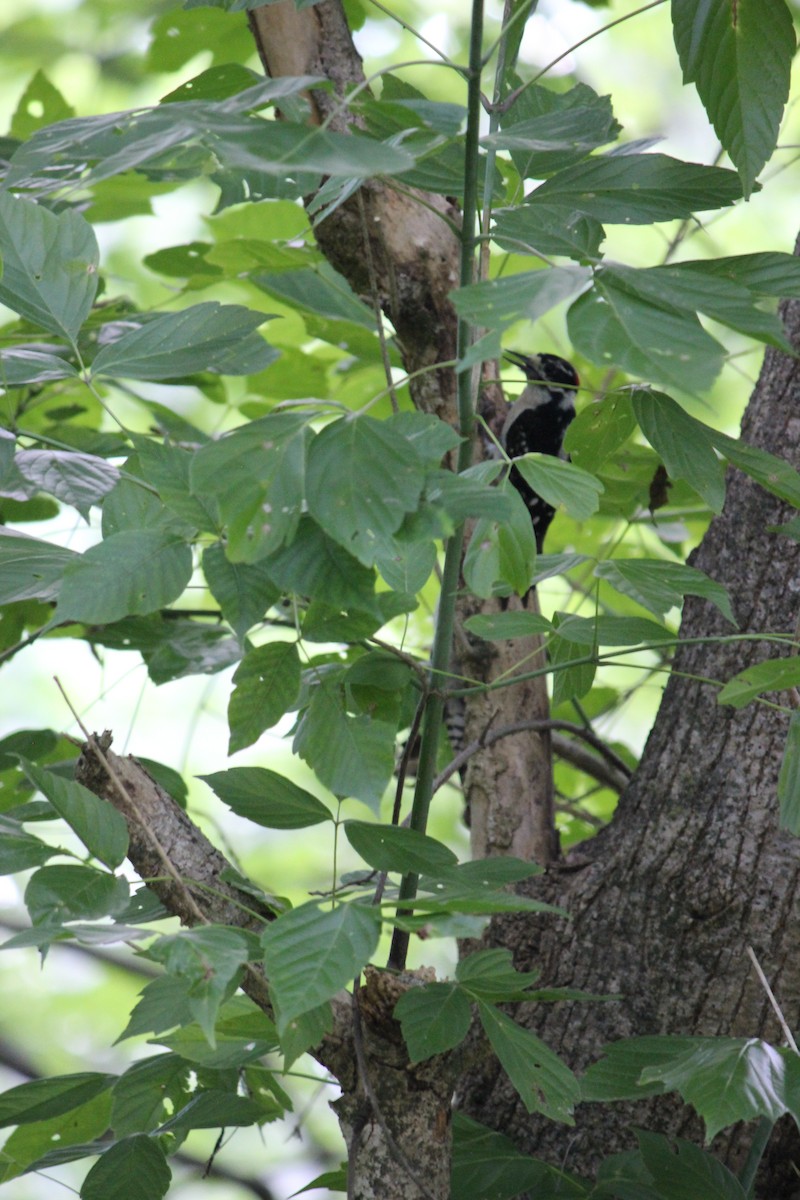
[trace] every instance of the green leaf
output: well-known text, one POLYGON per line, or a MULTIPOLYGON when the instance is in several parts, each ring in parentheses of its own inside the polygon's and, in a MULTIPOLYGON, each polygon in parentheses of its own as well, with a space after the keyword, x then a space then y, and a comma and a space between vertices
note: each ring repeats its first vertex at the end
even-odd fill
POLYGON ((26 1171, 39 1169, 35 1164, 50 1153, 55 1145, 63 1153, 67 1148, 79 1146, 105 1134, 110 1127, 111 1097, 107 1090, 92 1099, 65 1114, 19 1126, 4 1142, 0 1170, 0 1182, 4 1182, 26 1171))
POLYGON ((604 490, 603 485, 594 476, 567 462, 548 454, 528 454, 513 460, 514 464, 527 483, 547 502, 557 508, 562 505, 575 520, 585 520, 596 512, 599 506, 599 496, 604 490))
POLYGON ((353 716, 346 711, 340 691, 336 686, 324 680, 314 687, 310 705, 302 717, 293 741, 293 750, 311 766, 322 783, 338 797, 351 796, 364 802, 376 811, 394 770, 395 726, 363 715, 353 716))
POLYGON ((583 267, 553 267, 531 271, 469 285, 452 293, 452 301, 461 317, 489 328, 503 328, 520 319, 535 321, 546 312, 584 288, 591 279, 589 272, 583 267))
POLYGON ((677 1090, 685 1101, 692 1105, 705 1122, 707 1141, 711 1141, 720 1130, 741 1120, 750 1121, 762 1115, 774 1123, 786 1112, 787 1059, 776 1049, 760 1039, 722 1038, 703 1038, 692 1048, 674 1054, 670 1060, 659 1065, 646 1066, 642 1072, 642 1083, 658 1082, 666 1090, 677 1090))
POLYGON ((11 122, 9 132, 12 137, 23 141, 38 129, 64 119, 74 116, 74 110, 40 68, 34 73, 21 96, 11 122))
POLYGON ((279 591, 274 585, 264 564, 233 563, 229 560, 222 545, 218 543, 205 549, 202 560, 203 570, 211 594, 220 606, 223 616, 241 641, 249 629, 259 622, 278 597, 279 591))
POLYGON ((797 710, 792 713, 778 783, 778 797, 780 805, 780 826, 796 835, 800 832, 800 714, 797 710))
POLYGON ((164 1053, 135 1062, 118 1078, 113 1090, 112 1126, 118 1138, 135 1133, 148 1133, 160 1125, 169 1112, 178 1111, 192 1095, 189 1080, 191 1064, 174 1053, 164 1053))
POLYGON ((377 947, 380 929, 380 915, 375 909, 356 903, 341 904, 325 912, 317 902, 305 904, 282 915, 267 927, 262 936, 266 972, 279 1009, 277 1024, 280 1035, 289 1027, 295 1018, 321 1005, 354 979, 369 960, 377 947))
POLYGON ((80 556, 74 551, 49 544, 24 534, 0 529, 0 603, 7 604, 28 599, 49 600, 56 595, 65 571, 68 565, 79 560, 80 556))
POLYGON ((528 591, 536 561, 536 546, 529 514, 517 491, 506 481, 503 486, 505 494, 511 503, 511 520, 501 523, 482 519, 476 522, 466 553, 463 568, 465 581, 474 594, 484 597, 500 594, 507 595, 510 589, 523 596, 528 591))
POLYGON ((313 795, 290 780, 268 769, 259 767, 238 767, 198 777, 210 786, 217 796, 237 814, 268 828, 285 829, 305 828, 332 819, 329 810, 313 795))
POLYGON ((189 581, 192 571, 191 549, 180 539, 167 531, 129 530, 112 535, 68 565, 60 592, 57 613, 60 622, 73 620, 94 624, 108 624, 130 615, 150 613, 171 603, 180 596, 189 581))
POLYGON ((513 208, 495 210, 492 237, 503 249, 515 254, 560 255, 574 259, 582 263, 597 259, 600 254, 600 247, 606 236, 603 226, 593 218, 578 211, 571 211, 559 205, 541 202, 534 205, 520 205, 513 208))
POLYGON ((540 614, 525 612, 502 612, 494 615, 478 615, 468 618, 465 622, 466 630, 488 641, 504 640, 552 632, 552 623, 540 614))
POLYGON ((587 649, 576 643, 557 635, 548 639, 548 657, 552 668, 553 688, 552 702, 554 708, 568 700, 579 699, 588 694, 593 685, 597 667, 596 661, 575 661, 588 658, 587 649))
POLYGON ((116 1075, 83 1072, 36 1080, 13 1087, 0 1094, 0 1126, 19 1125, 44 1120, 72 1111, 111 1087, 117 1079, 116 1075))
POLYGON ((265 314, 236 305, 223 305, 213 300, 178 312, 156 315, 144 321, 141 327, 125 334, 99 351, 92 364, 91 375, 148 380, 173 379, 203 371, 234 375, 255 373, 264 369, 277 358, 278 352, 268 345, 255 331, 267 318, 265 314))
POLYGON ((0 193, 0 252, 4 271, 0 279, 0 301, 38 326, 74 342, 91 309, 97 291, 99 252, 94 233, 90 225, 77 211, 67 208, 57 215, 29 199, 17 198, 6 191, 0 193))
POLYGON ((733 465, 752 478, 768 491, 796 507, 800 507, 800 475, 790 463, 761 449, 744 444, 740 440, 731 438, 709 427, 708 435, 715 447, 733 465))
POLYGON ((516 1200, 522 1194, 558 1196, 558 1200, 583 1200, 587 1190, 582 1186, 572 1186, 562 1171, 520 1153, 509 1138, 485 1127, 459 1112, 453 1114, 454 1147, 452 1177, 452 1195, 473 1200, 516 1200), (551 1191, 543 1190, 553 1175, 551 1191))
POLYGON ((81 1200, 160 1200, 168 1191, 171 1179, 171 1172, 164 1153, 157 1142, 145 1135, 139 1134, 115 1143, 106 1151, 86 1176, 80 1191, 81 1200))
POLYGON ((330 1001, 325 1002, 308 1011, 293 1018, 282 1032, 280 1039, 280 1048, 284 1057, 284 1066, 286 1070, 304 1053, 312 1047, 318 1045, 326 1034, 330 1033, 333 1027, 333 1016, 330 1001))
POLYGON ((642 643, 675 641, 675 634, 664 626, 644 618, 634 617, 600 616, 589 618, 579 617, 572 614, 558 613, 558 633, 561 638, 586 646, 630 646, 642 643))
POLYGON ((684 595, 699 595, 714 604, 731 624, 736 625, 727 590, 700 571, 682 564, 667 561, 643 559, 615 559, 599 563, 594 574, 607 582, 618 591, 630 597, 659 617, 663 617, 673 606, 680 606, 684 595))
POLYGON ((653 1197, 669 1196, 669 1200, 693 1200, 700 1195, 705 1200, 746 1200, 747 1194, 739 1181, 715 1156, 685 1140, 677 1139, 675 1151, 663 1135, 636 1130, 642 1163, 654 1181, 653 1197))
POLYGON ((159 1128, 158 1135, 169 1133, 182 1137, 193 1129, 232 1127, 244 1127, 255 1124, 264 1119, 265 1114, 263 1109, 249 1097, 236 1095, 225 1091, 212 1089, 195 1096, 186 1105, 159 1128))
POLYGON ((25 902, 34 925, 54 926, 78 919, 98 919, 110 914, 119 913, 129 901, 129 886, 127 880, 86 866, 74 864, 45 865, 32 875, 25 890, 25 902))
POLYGON ((405 514, 416 509, 425 480, 423 466, 410 442, 382 422, 369 417, 339 419, 328 426, 313 439, 308 455, 307 476, 307 500, 310 513, 327 533, 367 566, 372 566, 390 536, 399 529, 405 514))
POLYGON ((443 982, 412 988, 403 993, 395 1006, 394 1015, 400 1022, 411 1062, 419 1062, 453 1048, 461 1043, 469 1030, 471 1018, 471 1007, 468 998, 457 984, 443 982))
POLYGON ((642 1077, 645 1069, 668 1064, 680 1056, 691 1052, 704 1039, 673 1036, 646 1036, 623 1039, 603 1047, 603 1057, 588 1068, 581 1081, 582 1099, 589 1102, 634 1099, 663 1094, 665 1088, 661 1081, 651 1076, 646 1084, 642 1077))
POLYGON ((584 159, 595 149, 615 139, 621 128, 613 117, 610 97, 598 95, 585 84, 580 84, 563 94, 557 94, 543 87, 529 88, 503 117, 500 132, 482 138, 482 144, 489 148, 510 150, 521 179, 542 178, 584 159))
POLYGON ((550 1119, 573 1125, 572 1111, 580 1096, 578 1081, 566 1065, 534 1034, 518 1025, 509 1017, 491 1005, 479 1000, 478 1009, 481 1023, 495 1053, 529 1112, 541 1112, 550 1119))
POLYGON ((13 874, 42 864, 55 854, 59 853, 58 849, 50 846, 25 831, 20 823, 9 818, 0 817, 0 875, 13 874))
POLYGON ((295 536, 291 544, 273 553, 269 560, 269 570, 274 582, 287 591, 300 595, 318 598, 331 606, 361 609, 368 612, 375 612, 374 572, 363 565, 337 542, 331 538, 309 517, 301 517, 295 536))
POLYGON ((695 212, 726 207, 742 196, 741 186, 735 174, 729 170, 684 162, 659 153, 631 154, 597 156, 560 172, 539 186, 528 198, 531 208, 541 201, 549 203, 557 202, 572 211, 577 210, 606 223, 643 224, 688 217, 695 212))
POLYGON ((243 932, 232 928, 210 925, 161 937, 148 950, 148 955, 163 964, 169 973, 188 985, 188 1007, 193 1019, 199 1023, 211 1047, 215 1048, 215 1024, 220 1006, 227 997, 242 965, 248 960, 250 950, 248 941, 243 932))
POLYGON ((673 0, 671 7, 674 39, 686 83, 693 82, 721 143, 739 171, 745 197, 749 196, 758 173, 774 151, 782 115, 789 94, 791 65, 796 45, 791 13, 783 0, 740 0, 733 6, 726 0, 711 0, 699 6, 692 0, 673 0))
POLYGON ((636 428, 629 392, 612 392, 581 410, 570 424, 565 435, 564 447, 577 467, 592 468, 596 473, 603 462, 607 459, 625 443, 636 428))
POLYGON ((74 507, 88 521, 90 506, 98 504, 116 485, 120 478, 120 472, 114 465, 99 457, 83 453, 46 450, 25 450, 18 453, 15 458, 15 464, 23 477, 36 484, 41 490, 74 507))
POLYGON ((800 657, 789 657, 764 661, 745 669, 729 679, 718 694, 718 703, 725 704, 737 709, 745 706, 752 699, 767 692, 780 692, 795 688, 800 684, 800 657))
POLYGON ((21 766, 29 779, 47 798, 61 817, 66 821, 93 855, 111 869, 118 867, 124 859, 128 849, 128 828, 123 817, 112 805, 96 796, 80 783, 60 777, 20 756, 21 766))
POLYGON ((470 997, 490 1002, 502 1002, 525 998, 526 991, 539 977, 540 971, 522 973, 516 971, 513 966, 511 951, 506 949, 490 949, 476 952, 461 959, 456 969, 456 978, 470 997))
POLYGON ((296 642, 272 642, 248 651, 233 675, 234 688, 229 702, 228 717, 230 728, 229 755, 254 743, 264 731, 274 726, 296 701, 300 690, 300 661, 296 642))
POLYGON ((571 306, 567 318, 570 337, 576 349, 605 368, 615 364, 630 374, 687 390, 703 391, 711 387, 724 362, 724 349, 702 326, 694 312, 658 300, 642 290, 636 272, 628 269, 605 267, 595 273, 593 287, 571 306))
POLYGON ((404 827, 350 820, 344 822, 345 834, 356 851, 373 869, 405 874, 409 872, 424 873, 434 876, 441 869, 457 864, 457 857, 446 845, 428 835, 404 827))
POLYGON ((78 373, 74 366, 58 355, 24 347, 11 347, 0 352, 0 380, 5 388, 32 383, 42 383, 70 377, 77 378, 78 373))
POLYGON ((671 479, 685 479, 715 513, 721 512, 725 497, 725 484, 723 467, 714 450, 712 439, 704 425, 693 418, 668 395, 648 389, 636 389, 633 395, 633 409, 642 432, 661 459, 671 479))

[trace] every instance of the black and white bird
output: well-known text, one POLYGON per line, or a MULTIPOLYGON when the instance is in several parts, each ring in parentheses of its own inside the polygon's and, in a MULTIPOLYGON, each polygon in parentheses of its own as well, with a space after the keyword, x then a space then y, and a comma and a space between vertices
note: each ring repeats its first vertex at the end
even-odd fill
MULTIPOLYGON (((579 384, 579 374, 568 361, 556 355, 544 353, 529 356, 510 350, 503 356, 524 371, 528 383, 519 397, 510 405, 500 436, 501 445, 510 459, 534 452, 567 459, 563 444, 567 428, 575 416, 575 394, 579 384)), ((521 496, 530 514, 538 552, 542 551, 544 539, 555 512, 554 508, 535 492, 513 465, 508 477, 521 496)))

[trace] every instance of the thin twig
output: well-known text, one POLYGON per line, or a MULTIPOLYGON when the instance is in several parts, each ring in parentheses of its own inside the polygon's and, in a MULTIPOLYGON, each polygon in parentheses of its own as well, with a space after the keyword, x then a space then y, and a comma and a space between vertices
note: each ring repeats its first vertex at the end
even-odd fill
MULTIPOLYGON (((434 781, 434 791, 445 784, 479 750, 515 733, 526 732, 567 732, 591 745, 615 770, 616 774, 607 771, 600 778, 594 769, 586 772, 617 790, 622 790, 632 773, 623 760, 594 734, 581 726, 561 720, 543 718, 517 722, 499 729, 491 733, 487 731, 459 752, 434 781)), ((566 739, 561 744, 562 757, 567 757, 563 752, 566 739)), ((589 760, 583 760, 588 768, 589 760)), ((596 763, 598 769, 602 764, 596 763)))
POLYGON ((797 1055, 798 1047, 794 1037, 788 1025, 769 983, 752 947, 747 944, 746 951, 751 960, 760 982, 776 1015, 788 1045, 797 1055))

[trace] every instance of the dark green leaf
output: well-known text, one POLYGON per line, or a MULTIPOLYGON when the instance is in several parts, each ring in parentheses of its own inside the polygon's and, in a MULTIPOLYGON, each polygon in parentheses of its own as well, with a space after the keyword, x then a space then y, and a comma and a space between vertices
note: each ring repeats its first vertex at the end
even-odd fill
POLYGON ((274 582, 287 591, 300 595, 318 598, 330 605, 360 609, 370 612, 375 610, 374 573, 346 551, 339 543, 328 536, 317 523, 309 517, 301 517, 295 536, 291 544, 273 553, 269 560, 269 570, 274 582))
POLYGON ((581 267, 552 267, 485 281, 461 288, 452 294, 453 302, 460 316, 486 327, 501 329, 520 319, 534 321, 552 308, 586 287, 591 278, 588 271, 581 267))
POLYGON ((641 559, 616 559, 599 563, 594 574, 607 582, 617 590, 635 600, 658 617, 663 617, 671 607, 680 605, 685 594, 701 596, 713 603, 732 624, 736 625, 728 594, 725 588, 697 569, 673 562, 641 559))
POLYGON ((266 315, 237 305, 222 305, 215 301, 196 305, 183 311, 153 316, 132 332, 127 332, 109 345, 103 346, 92 363, 92 375, 149 380, 173 379, 203 371, 234 375, 255 373, 267 367, 279 354, 254 331, 267 319, 266 315))
POLYGON ((259 767, 239 767, 200 776, 212 789, 216 795, 237 814, 268 828, 285 829, 305 828, 332 819, 328 809, 313 795, 289 780, 268 769, 259 767))
POLYGON ((559 205, 542 203, 532 205, 521 205, 511 209, 496 210, 492 237, 502 248, 516 254, 562 255, 584 263, 599 257, 601 244, 605 239, 605 231, 599 222, 579 211, 571 212, 559 205))
POLYGON ((758 448, 744 444, 740 440, 731 438, 709 427, 708 436, 718 451, 733 465, 755 480, 768 491, 796 507, 800 507, 800 475, 790 463, 783 459, 758 448))
POLYGON ((31 876, 25 891, 25 902, 34 924, 57 925, 78 919, 95 919, 120 912, 129 900, 129 885, 125 879, 81 865, 73 864, 57 864, 42 867, 31 876))
POLYGON ((514 460, 516 467, 529 485, 550 504, 557 508, 562 505, 575 520, 585 520, 596 512, 599 506, 599 496, 605 488, 594 476, 567 462, 548 454, 529 454, 514 460))
POLYGON ((24 534, 0 529, 0 602, 5 604, 28 599, 49 600, 56 595, 67 566, 81 558, 75 551, 49 544, 24 534))
POLYGON ((223 546, 218 543, 205 549, 202 561, 204 574, 210 590, 221 609, 223 616, 241 641, 250 628, 260 621, 280 594, 274 585, 264 564, 233 563, 227 558, 223 546))
POLYGON ((189 1078, 192 1066, 174 1053, 165 1053, 134 1062, 115 1083, 113 1092, 112 1126, 118 1138, 135 1133, 148 1133, 160 1125, 169 1112, 178 1111, 192 1095, 189 1078))
POLYGON ((517 1200, 521 1193, 556 1197, 560 1200, 583 1200, 587 1193, 585 1187, 573 1187, 561 1172, 519 1152, 509 1138, 483 1126, 461 1113, 455 1111, 453 1120, 454 1150, 452 1177, 452 1195, 473 1200, 517 1200), (544 1190, 551 1172, 559 1176, 552 1191, 544 1190))
POLYGON ((644 618, 600 615, 594 618, 579 617, 571 614, 559 614, 558 633, 561 638, 586 646, 631 646, 641 643, 664 642, 674 642, 676 635, 664 626, 644 618))
POLYGON ((321 782, 338 797, 353 796, 376 810, 392 775, 394 767, 395 726, 372 719, 366 715, 352 716, 346 711, 339 689, 325 681, 315 685, 310 704, 298 727, 293 744, 294 751, 313 768, 321 782))
POLYGON ((158 1200, 166 1194, 171 1180, 171 1173, 164 1153, 157 1142, 145 1135, 135 1135, 112 1145, 92 1168, 84 1180, 80 1193, 81 1200, 158 1200))
POLYGON ((181 1137, 193 1129, 200 1129, 230 1127, 242 1127, 255 1124, 264 1119, 264 1110, 250 1098, 218 1090, 203 1091, 193 1098, 179 1111, 159 1128, 158 1134, 171 1133, 181 1137))
POLYGON ((274 726, 296 701, 300 687, 300 660, 296 644, 292 642, 272 642, 248 651, 233 675, 234 689, 231 695, 228 710, 230 733, 229 754, 233 753, 254 743, 264 731, 274 726))
POLYGON ((780 692, 796 688, 800 683, 800 657, 790 657, 769 660, 755 664, 738 673, 725 683, 717 698, 719 703, 729 705, 734 708, 742 708, 754 698, 768 692, 780 692))
POLYGON ((314 438, 309 451, 306 482, 309 511, 320 526, 366 566, 372 566, 389 537, 398 530, 406 513, 416 508, 425 480, 423 466, 410 442, 384 423, 368 417, 338 419, 314 438))
POLYGON ((24 477, 38 486, 41 490, 74 507, 87 521, 91 506, 99 503, 116 485, 120 477, 118 469, 112 464, 101 458, 87 454, 50 450, 23 450, 16 455, 15 464, 24 477))
POLYGON ((729 170, 684 162, 659 153, 647 154, 631 154, 594 157, 560 172, 539 186, 528 199, 530 205, 558 202, 571 211, 578 210, 606 223, 642 224, 688 217, 695 212, 728 206, 742 196, 741 186, 735 174, 729 170))
POLYGON ((262 933, 265 967, 279 1010, 277 1024, 279 1033, 283 1033, 296 1017, 318 1007, 353 980, 369 960, 377 947, 380 929, 380 916, 376 910, 356 903, 341 904, 326 912, 316 903, 307 903, 280 916, 262 933))
POLYGON ((723 348, 702 326, 694 312, 657 301, 638 287, 637 273, 626 269, 604 267, 596 272, 592 289, 579 298, 568 310, 568 327, 571 340, 580 352, 604 367, 615 365, 631 374, 687 390, 705 390, 710 387, 720 370, 724 360, 723 348))
POLYGON ((424 873, 434 877, 441 868, 451 866, 457 862, 457 857, 447 846, 428 835, 404 827, 350 820, 344 823, 345 833, 352 846, 370 866, 379 871, 424 873))
POLYGON ((76 781, 65 779, 21 757, 20 762, 25 773, 31 781, 47 798, 61 817, 68 823, 91 853, 104 864, 113 869, 121 864, 128 850, 128 832, 125 820, 107 801, 102 800, 76 781))
POLYGON ((70 377, 77 377, 78 372, 69 362, 55 354, 25 347, 4 349, 0 354, 0 381, 3 387, 12 387, 32 383, 42 383, 70 377))
MULTIPOLYGON (((111 1097, 107 1090, 67 1113, 19 1126, 6 1140, 3 1147, 3 1164, 0 1168, 0 1180, 4 1182, 27 1171, 41 1169, 37 1164, 51 1153, 55 1145, 63 1155, 69 1149, 90 1143, 106 1133, 110 1126, 111 1097)), ((88 1152, 93 1154, 98 1152, 94 1149, 88 1152)))
POLYGON ((534 1034, 518 1025, 509 1017, 491 1005, 478 1000, 478 1009, 482 1025, 497 1056, 529 1112, 541 1112, 550 1119, 573 1124, 572 1112, 580 1097, 578 1081, 566 1065, 534 1034))
POLYGON ((395 1005, 394 1014, 400 1022, 411 1062, 419 1062, 453 1048, 461 1043, 469 1030, 471 1015, 470 1002, 458 985, 453 983, 434 983, 407 990, 395 1005))
POLYGON ((188 985, 187 999, 192 1018, 199 1023, 211 1047, 215 1048, 215 1024, 220 1006, 229 993, 242 965, 248 960, 250 950, 248 942, 242 931, 226 927, 209 925, 161 937, 148 950, 148 955, 163 963, 167 971, 188 985))
POLYGON ((488 641, 503 640, 522 637, 529 637, 537 634, 550 632, 552 628, 551 622, 540 614, 525 612, 503 612, 491 615, 477 615, 466 619, 465 626, 468 631, 488 641))
POLYGON ((59 851, 26 832, 19 823, 9 818, 0 817, 0 875, 11 874, 41 865, 59 851))
POLYGON ((521 973, 514 969, 510 950, 500 948, 478 951, 461 959, 456 970, 456 978, 470 997, 492 1002, 501 1002, 524 998, 527 989, 538 979, 539 971, 521 973))
POLYGON ((699 6, 692 0, 674 0, 671 7, 674 36, 685 83, 693 82, 721 143, 739 171, 745 196, 749 196, 757 175, 774 150, 783 111, 789 95, 791 65, 796 43, 791 14, 784 0, 740 0, 733 6, 726 0, 712 0, 699 6))
POLYGON ((777 1049, 758 1039, 724 1038, 703 1038, 690 1049, 676 1053, 663 1064, 645 1066, 642 1071, 642 1083, 658 1082, 666 1090, 678 1090, 685 1102, 692 1105, 705 1122, 707 1140, 711 1141, 720 1130, 741 1120, 749 1121, 763 1115, 774 1123, 786 1112, 786 1060, 777 1049))
POLYGON ((0 279, 0 302, 42 328, 65 337, 73 343, 89 313, 97 290, 99 253, 94 233, 90 225, 77 211, 67 208, 57 215, 29 199, 17 198, 6 191, 0 194, 0 254, 3 264, 3 273, 0 279))
POLYGON ((791 717, 778 783, 778 797, 780 805, 780 820, 781 828, 787 829, 797 836, 800 832, 800 712, 794 711, 791 717))
POLYGON ((580 645, 556 634, 548 639, 548 656, 553 674, 553 690, 552 703, 555 708, 565 701, 582 698, 590 691, 594 682, 597 666, 588 650, 580 645))
POLYGON ((723 467, 714 450, 712 439, 704 425, 693 418, 668 395, 648 389, 637 389, 633 395, 633 409, 642 432, 663 462, 670 479, 685 479, 715 513, 721 512, 725 497, 725 484, 723 467))
POLYGON ((93 624, 108 624, 130 615, 150 613, 173 602, 183 592, 192 574, 192 558, 190 549, 182 540, 165 531, 128 530, 111 536, 71 562, 66 571, 60 593, 57 613, 61 621, 75 620, 93 624))
POLYGON ((73 116, 74 112, 61 93, 52 83, 40 68, 33 75, 21 96, 12 119, 9 132, 14 137, 23 141, 39 128, 73 116))
POLYGON ((696 1196, 701 1195, 709 1200, 747 1200, 747 1194, 739 1181, 714 1155, 687 1141, 677 1138, 675 1151, 664 1136, 639 1130, 637 1134, 642 1161, 660 1190, 659 1181, 668 1180, 669 1200, 695 1200, 696 1196))
POLYGON ((113 1085, 118 1077, 114 1075, 86 1072, 52 1077, 18 1085, 0 1094, 0 1126, 25 1124, 54 1117, 77 1108, 113 1085))

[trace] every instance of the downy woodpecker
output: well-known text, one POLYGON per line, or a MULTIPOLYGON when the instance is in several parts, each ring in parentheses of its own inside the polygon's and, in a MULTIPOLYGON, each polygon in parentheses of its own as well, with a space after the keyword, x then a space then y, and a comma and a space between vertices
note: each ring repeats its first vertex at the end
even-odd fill
MULTIPOLYGON (((567 427, 575 416, 575 391, 579 384, 578 374, 569 362, 558 356, 546 353, 528 356, 510 350, 503 357, 524 370, 528 384, 517 400, 510 405, 500 436, 504 450, 512 459, 530 452, 536 452, 566 459, 563 442, 567 427)), ((530 514, 538 552, 542 550, 545 535, 556 511, 529 486, 516 467, 512 466, 509 478, 521 496, 530 514)))

